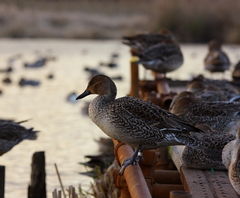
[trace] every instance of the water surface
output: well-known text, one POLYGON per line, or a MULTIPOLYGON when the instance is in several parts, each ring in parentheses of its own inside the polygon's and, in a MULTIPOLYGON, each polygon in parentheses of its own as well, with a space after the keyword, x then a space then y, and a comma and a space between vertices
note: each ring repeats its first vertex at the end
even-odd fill
MULTIPOLYGON (((0 87, 3 91, 3 95, 0 96, 0 118, 11 119, 18 121, 32 118, 23 126, 32 127, 40 131, 37 141, 25 141, 16 146, 9 152, 1 157, 0 164, 6 166, 6 172, 5 197, 9 198, 14 197, 24 198, 27 197, 27 187, 30 180, 30 171, 32 154, 37 151, 45 151, 46 161, 47 185, 48 197, 51 197, 51 193, 55 187, 60 189, 60 187, 53 163, 57 163, 62 179, 63 183, 65 187, 72 185, 76 187, 80 184, 85 190, 89 190, 89 185, 92 180, 88 177, 77 173, 86 171, 86 168, 77 163, 85 161, 84 156, 98 153, 98 146, 94 140, 107 136, 96 127, 87 116, 82 114, 81 110, 85 102, 90 100, 95 96, 91 96, 74 104, 65 101, 68 94, 74 91, 79 94, 83 92, 86 87, 88 79, 88 74, 82 69, 86 66, 97 68, 102 72, 110 76, 123 75, 123 81, 115 81, 118 88, 118 97, 128 94, 130 78, 129 60, 130 56, 128 47, 122 45, 120 41, 61 40, 47 39, 42 40, 32 39, 20 40, 0 39, 0 69, 7 67, 7 62, 9 58, 17 54, 22 55, 13 63, 14 71, 10 76, 13 82, 12 84, 6 85, 0 82, 0 87), (36 69, 27 69, 22 66, 24 62, 33 62, 38 54, 45 55, 50 55, 56 57, 56 61, 49 61, 45 67, 36 69), (105 62, 109 61, 112 53, 119 53, 118 63, 119 67, 113 69, 98 66, 100 62, 105 62), (42 84, 38 87, 19 87, 17 82, 23 77, 30 79, 40 80, 42 84), (51 73, 54 74, 54 78, 48 80, 46 76, 51 73)), ((166 75, 175 79, 190 79, 192 75, 203 74, 208 77, 212 76, 203 70, 203 60, 207 52, 206 45, 186 45, 181 45, 185 60, 183 66, 178 70, 166 75)), ((229 55, 232 63, 235 64, 239 59, 240 46, 228 45, 223 48, 229 55)), ((225 78, 231 79, 231 70, 225 73, 225 78)), ((7 75, 0 73, 0 81, 7 75)), ((140 76, 144 76, 144 71, 141 66, 140 76)), ((151 79, 151 73, 147 71, 147 76, 151 79)), ((220 78, 220 75, 214 78, 220 78)))

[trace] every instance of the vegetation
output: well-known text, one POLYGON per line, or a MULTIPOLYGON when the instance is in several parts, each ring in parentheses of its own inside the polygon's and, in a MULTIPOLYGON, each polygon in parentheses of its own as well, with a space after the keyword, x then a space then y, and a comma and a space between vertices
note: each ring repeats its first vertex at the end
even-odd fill
POLYGON ((236 0, 204 0, 200 1, 196 0, 183 0, 179 1, 173 0, 76 0, 2 0, 0 4, 0 37, 7 37, 20 38, 25 37, 38 38, 42 37, 47 38, 51 37, 60 38, 107 39, 118 39, 125 35, 130 35, 142 32, 155 32, 161 28, 169 28, 174 34, 180 42, 207 42, 213 38, 221 39, 224 43, 240 43, 240 17, 238 13, 240 9, 240 2, 236 0))

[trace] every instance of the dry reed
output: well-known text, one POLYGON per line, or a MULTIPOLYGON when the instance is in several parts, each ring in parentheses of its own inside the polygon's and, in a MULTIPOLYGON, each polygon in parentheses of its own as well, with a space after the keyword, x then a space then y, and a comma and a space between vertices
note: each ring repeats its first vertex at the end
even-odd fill
POLYGON ((72 38, 105 39, 118 39, 125 35, 135 34, 141 32, 154 32, 161 28, 169 28, 177 37, 180 42, 206 42, 213 38, 217 38, 229 43, 240 43, 240 37, 239 33, 240 25, 240 19, 238 12, 240 9, 240 2, 236 0, 204 0, 200 1, 196 0, 183 0, 179 1, 171 0, 97 0, 40 0, 2 0, 0 4, 0 26, 1 28, 0 37, 43 37, 72 38))

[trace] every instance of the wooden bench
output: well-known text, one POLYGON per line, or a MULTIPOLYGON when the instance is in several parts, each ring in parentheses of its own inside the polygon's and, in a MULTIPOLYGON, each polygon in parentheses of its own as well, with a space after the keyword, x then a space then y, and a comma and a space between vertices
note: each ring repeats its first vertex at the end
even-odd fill
POLYGON ((170 153, 173 160, 180 174, 182 183, 183 183, 184 190, 190 192, 193 196, 193 198, 240 198, 240 197, 233 188, 229 180, 227 171, 216 171, 206 170, 190 169, 185 167, 181 159, 181 153, 184 147, 185 146, 172 146, 171 149, 170 153))

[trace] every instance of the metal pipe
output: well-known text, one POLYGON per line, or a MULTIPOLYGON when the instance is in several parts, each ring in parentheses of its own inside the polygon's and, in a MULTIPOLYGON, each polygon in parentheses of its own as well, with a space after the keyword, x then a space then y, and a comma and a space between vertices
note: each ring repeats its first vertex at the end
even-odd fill
MULTIPOLYGON (((130 96, 134 97, 139 98, 139 72, 138 63, 131 61, 130 63, 131 81, 131 85, 130 96)), ((132 57, 133 55, 131 51, 132 57)))
POLYGON ((171 90, 169 86, 166 78, 162 78, 160 79, 156 79, 157 89, 158 93, 163 94, 168 94, 172 91, 171 90))
MULTIPOLYGON (((149 189, 146 182, 141 170, 138 164, 136 165, 131 165, 127 166, 123 174, 125 178, 131 198, 150 198, 152 197, 150 193, 149 189)), ((134 152, 132 148, 129 146, 118 141, 114 140, 113 139, 114 144, 115 154, 115 156, 117 160, 120 164, 123 164, 123 161, 128 158, 132 156, 134 152)))
POLYGON ((179 172, 176 170, 156 170, 154 176, 155 182, 161 184, 181 184, 181 181, 179 172))
POLYGON ((169 195, 171 191, 176 191, 174 190, 179 191, 184 190, 184 189, 182 185, 166 184, 154 184, 153 186, 153 190, 152 197, 163 198, 169 197, 169 195))
POLYGON ((192 194, 188 193, 190 192, 182 191, 171 191, 170 194, 170 198, 192 198, 192 194))

